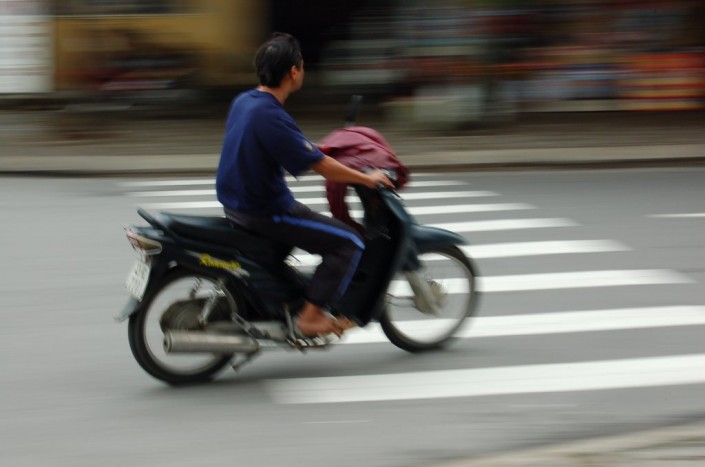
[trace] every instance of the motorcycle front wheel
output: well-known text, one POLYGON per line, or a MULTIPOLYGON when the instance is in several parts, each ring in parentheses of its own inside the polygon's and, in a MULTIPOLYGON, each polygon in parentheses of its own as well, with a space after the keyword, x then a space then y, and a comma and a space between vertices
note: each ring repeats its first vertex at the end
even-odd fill
POLYGON ((145 297, 141 310, 130 317, 128 329, 129 344, 135 359, 146 372, 158 379, 172 385, 200 382, 210 380, 231 361, 233 355, 213 354, 169 354, 164 349, 164 330, 199 330, 199 319, 205 302, 215 299, 213 311, 208 321, 231 321, 233 315, 237 310, 237 304, 233 296, 213 278, 184 271, 178 271, 166 277, 156 292, 145 297))
POLYGON ((435 349, 441 347, 452 339, 454 335, 474 313, 477 301, 477 294, 475 286, 475 270, 471 262, 459 248, 453 246, 439 248, 419 254, 421 268, 416 271, 416 277, 425 282, 424 286, 432 299, 432 306, 423 303, 414 293, 408 277, 401 273, 396 276, 388 289, 386 307, 380 319, 382 330, 389 340, 398 347, 409 352, 417 352, 435 349))

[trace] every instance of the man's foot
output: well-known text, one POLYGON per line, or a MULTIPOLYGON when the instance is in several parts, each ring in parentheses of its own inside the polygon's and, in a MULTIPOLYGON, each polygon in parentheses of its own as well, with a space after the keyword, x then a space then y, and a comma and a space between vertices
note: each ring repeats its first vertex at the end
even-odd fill
POLYGON ((331 334, 342 335, 344 329, 337 319, 319 310, 313 311, 304 310, 299 316, 296 321, 296 326, 300 335, 307 337, 315 337, 319 335, 331 334))
POLYGON ((344 316, 337 316, 336 319, 340 328, 344 331, 354 328, 358 327, 357 323, 344 316))

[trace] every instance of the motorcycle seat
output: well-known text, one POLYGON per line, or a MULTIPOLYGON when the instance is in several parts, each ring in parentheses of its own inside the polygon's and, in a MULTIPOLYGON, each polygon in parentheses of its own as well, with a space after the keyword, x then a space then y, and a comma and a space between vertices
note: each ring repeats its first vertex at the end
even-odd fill
POLYGON ((260 236, 233 223, 225 217, 207 216, 195 216, 167 213, 159 213, 160 222, 166 227, 178 235, 187 239, 209 244, 213 244, 230 249, 235 249, 259 262, 273 264, 281 261, 288 255, 292 248, 291 246, 278 243, 260 236))

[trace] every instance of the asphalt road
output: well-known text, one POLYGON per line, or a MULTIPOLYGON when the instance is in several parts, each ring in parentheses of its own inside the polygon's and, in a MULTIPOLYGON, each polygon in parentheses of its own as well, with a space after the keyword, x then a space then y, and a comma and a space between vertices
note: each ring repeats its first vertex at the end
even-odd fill
MULTIPOLYGON (((0 439, 4 439, 0 459, 3 465, 110 466, 134 465, 167 466, 325 466, 334 465, 415 466, 615 433, 621 433, 705 418, 705 347, 705 210, 705 169, 675 169, 419 174, 407 194, 410 208, 432 207, 433 214, 417 215, 421 223, 452 224, 471 241, 469 250, 480 268, 483 294, 477 318, 456 343, 444 351, 410 356, 364 330, 344 344, 324 353, 270 353, 259 358, 237 374, 228 370, 210 384, 174 389, 151 378, 136 365, 128 349, 125 325, 111 320, 127 298, 122 284, 134 257, 122 231, 125 224, 140 223, 135 206, 200 214, 219 214, 206 180, 3 178, 0 183, 0 213, 3 266, 0 276, 0 369, 0 439), (481 213, 471 207, 447 214, 448 207, 486 205, 481 213)), ((300 192, 298 198, 320 197, 316 192, 300 192)), ((294 186, 309 187, 319 183, 306 179, 294 186)))

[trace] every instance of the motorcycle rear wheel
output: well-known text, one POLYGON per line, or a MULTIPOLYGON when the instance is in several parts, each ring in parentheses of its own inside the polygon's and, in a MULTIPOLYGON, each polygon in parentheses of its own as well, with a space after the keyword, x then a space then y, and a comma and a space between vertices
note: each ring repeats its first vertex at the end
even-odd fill
POLYGON ((145 297, 141 310, 130 318, 128 329, 129 344, 135 358, 141 367, 150 375, 171 385, 194 383, 210 380, 232 360, 233 355, 213 354, 167 354, 163 348, 165 319, 169 321, 168 329, 197 329, 200 308, 196 306, 179 306, 177 302, 186 303, 196 303, 200 300, 206 299, 214 293, 224 292, 219 299, 227 302, 220 303, 209 321, 218 320, 228 320, 237 310, 237 303, 234 297, 226 290, 220 287, 214 278, 185 271, 177 271, 167 276, 154 293, 145 297))
POLYGON ((439 248, 420 254, 421 269, 417 271, 433 292, 435 299, 436 312, 422 312, 414 301, 414 295, 409 283, 403 274, 398 274, 390 285, 387 294, 387 303, 380 320, 383 332, 394 345, 409 352, 420 352, 439 348, 448 343, 467 320, 474 314, 477 302, 477 292, 475 286, 475 269, 472 263, 459 248, 453 246, 439 248))

